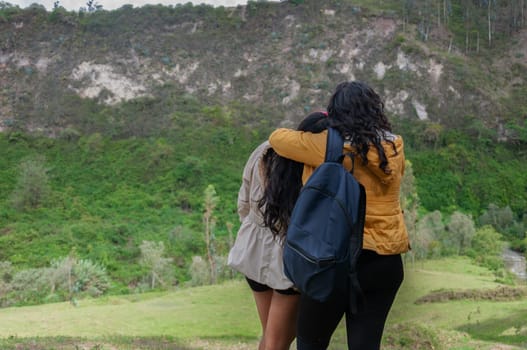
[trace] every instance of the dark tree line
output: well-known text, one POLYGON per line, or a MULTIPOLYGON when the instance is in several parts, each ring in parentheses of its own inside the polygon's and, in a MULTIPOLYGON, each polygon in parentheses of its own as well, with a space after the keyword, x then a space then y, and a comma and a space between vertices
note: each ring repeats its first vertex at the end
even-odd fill
POLYGON ((479 51, 480 45, 484 43, 491 47, 497 35, 506 36, 525 27, 527 12, 527 0, 402 0, 402 8, 404 23, 415 23, 422 39, 427 41, 432 29, 443 26, 453 30, 462 31, 464 35, 466 51, 474 50, 479 51))

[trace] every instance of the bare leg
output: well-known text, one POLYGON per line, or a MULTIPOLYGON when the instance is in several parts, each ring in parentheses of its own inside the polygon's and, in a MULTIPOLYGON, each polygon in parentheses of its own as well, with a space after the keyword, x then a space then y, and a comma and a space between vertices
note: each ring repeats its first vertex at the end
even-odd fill
POLYGON ((298 307, 299 295, 286 295, 275 292, 273 292, 272 300, 270 306, 267 322, 264 335, 265 350, 288 350, 296 335, 296 324, 298 307))
POLYGON ((268 320, 270 308, 273 297, 273 290, 266 290, 268 291, 258 292, 253 291, 253 293, 258 313, 262 328, 262 337, 259 346, 258 350, 264 350, 265 348, 266 327, 267 327, 268 320))

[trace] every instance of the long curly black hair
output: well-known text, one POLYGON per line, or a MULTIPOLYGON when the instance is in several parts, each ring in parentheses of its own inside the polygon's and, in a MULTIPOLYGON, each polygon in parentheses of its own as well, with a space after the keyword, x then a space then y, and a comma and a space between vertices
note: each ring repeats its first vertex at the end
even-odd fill
MULTIPOLYGON (((263 217, 264 225, 270 229, 275 237, 283 237, 286 233, 289 221, 292 211, 301 189, 302 183, 303 164, 280 156, 270 147, 262 158, 264 169, 264 175, 265 183, 263 196, 259 201, 258 205, 263 217)), ((316 133, 324 131, 328 126, 328 119, 326 113, 322 112, 315 112, 308 115, 299 125, 297 129, 301 131, 306 131, 316 133)))
POLYGON ((388 135, 392 131, 392 127, 384 112, 384 104, 379 95, 367 84, 361 81, 348 81, 338 84, 334 92, 329 101, 327 109, 328 113, 329 126, 338 130, 345 139, 349 140, 356 149, 357 153, 362 160, 363 164, 367 164, 367 154, 371 145, 375 146, 380 158, 380 168, 388 175, 391 171, 388 166, 387 158, 381 142, 385 141, 392 144, 395 153, 396 149, 394 142, 388 135))

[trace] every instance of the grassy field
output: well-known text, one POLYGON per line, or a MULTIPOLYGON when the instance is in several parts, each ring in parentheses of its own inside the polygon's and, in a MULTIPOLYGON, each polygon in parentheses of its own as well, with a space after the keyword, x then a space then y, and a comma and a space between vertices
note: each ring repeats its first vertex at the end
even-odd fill
MULTIPOLYGON (((79 301, 76 306, 69 303, 61 303, 27 307, 0 309, 0 349, 99 349, 255 349, 260 334, 259 325, 251 293, 243 281, 235 280, 220 285, 181 289, 174 292, 141 294, 79 301)), ((527 349, 527 298, 508 300, 460 300, 445 302, 415 304, 416 299, 441 289, 495 289, 499 286, 490 272, 471 264, 467 259, 458 258, 406 264, 406 278, 389 318, 384 341, 384 349, 527 349)), ((345 349, 345 334, 342 325, 334 335, 330 350, 345 349)))

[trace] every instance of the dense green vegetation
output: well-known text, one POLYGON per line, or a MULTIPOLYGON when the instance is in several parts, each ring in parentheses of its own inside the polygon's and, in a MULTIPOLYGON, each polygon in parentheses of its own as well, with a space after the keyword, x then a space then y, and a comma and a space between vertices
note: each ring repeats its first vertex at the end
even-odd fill
POLYGON ((173 129, 162 137, 122 139, 118 141, 100 133, 73 138, 70 134, 61 139, 33 137, 17 132, 0 135, 0 148, 6 151, 1 158, 1 197, 0 224, 2 228, 0 261, 8 261, 18 268, 46 267, 52 259, 73 255, 102 264, 106 267, 114 283, 111 288, 114 292, 136 287, 147 272, 138 265, 140 254, 139 246, 143 240, 164 242, 167 256, 173 257, 176 267, 175 276, 177 283, 189 280, 188 269, 192 255, 201 255, 204 249, 202 224, 203 192, 207 184, 212 184, 221 200, 215 212, 217 223, 214 234, 219 238, 216 244, 224 255, 227 248, 227 223, 237 224, 236 199, 243 159, 263 137, 255 130, 235 126, 242 116, 233 117, 228 107, 199 107, 195 101, 190 111, 173 113, 173 129), (27 176, 27 168, 36 173, 41 176, 27 176))
MULTIPOLYGON (((52 139, 13 132, 0 135, 0 149, 7 150, 1 158, 0 217, 0 260, 13 265, 4 267, 5 283, 12 282, 1 300, 6 305, 68 299, 78 295, 98 295, 97 290, 89 292, 90 283, 84 281, 75 291, 65 285, 63 291, 50 292, 46 287, 26 295, 21 292, 32 278, 31 274, 10 280, 20 269, 47 268, 54 261, 70 257, 72 261, 87 260, 104 268, 112 282, 101 291, 113 293, 127 293, 147 290, 154 286, 164 288, 194 280, 197 284, 209 282, 206 277, 198 277, 200 268, 192 265, 192 256, 206 256, 203 219, 206 187, 212 184, 219 198, 213 213, 215 224, 212 234, 214 254, 219 258, 226 255, 238 224, 235 204, 242 169, 247 156, 255 145, 264 139, 269 129, 266 125, 250 128, 241 124, 241 120, 247 120, 241 112, 228 106, 200 107, 198 103, 186 101, 189 111, 175 113, 171 127, 158 137, 115 139, 99 133, 83 136, 66 135, 62 138, 52 139), (146 253, 140 246, 145 242, 162 242, 163 247, 158 249, 169 270, 160 269, 159 283, 149 280, 154 266, 141 262, 146 253)), ((527 165, 513 151, 502 146, 485 152, 466 136, 460 135, 449 143, 447 136, 431 151, 419 143, 411 128, 402 132, 407 138, 407 158, 411 160, 420 204, 417 208, 420 219, 413 245, 415 257, 422 258, 455 254, 470 254, 470 241, 474 236, 474 228, 468 230, 465 246, 450 236, 463 237, 461 230, 467 225, 489 224, 520 248, 525 247, 525 225, 517 213, 525 209, 524 193, 514 189, 526 187, 527 165), (468 223, 449 230, 454 213, 468 213, 468 223), (426 223, 431 212, 444 213, 432 227, 426 223)), ((499 260, 483 262, 504 276, 499 260)), ((490 247, 484 246, 471 255, 476 258, 489 252, 490 247)), ((502 236, 498 234, 491 241, 498 256, 500 247, 495 243, 502 236)))

